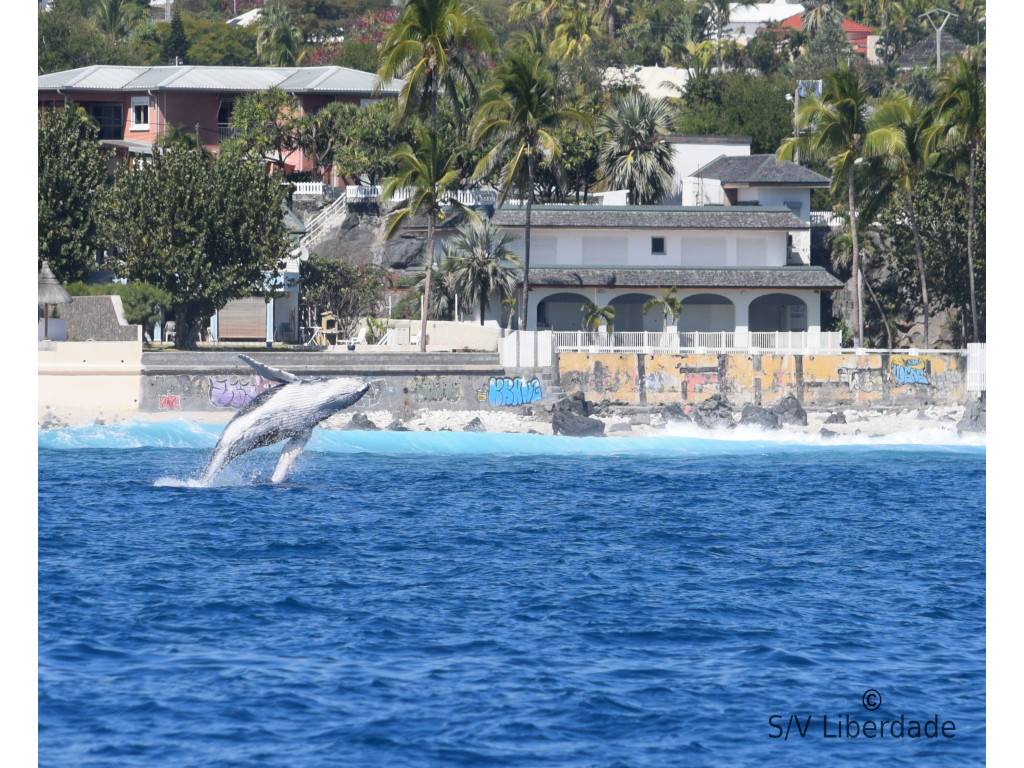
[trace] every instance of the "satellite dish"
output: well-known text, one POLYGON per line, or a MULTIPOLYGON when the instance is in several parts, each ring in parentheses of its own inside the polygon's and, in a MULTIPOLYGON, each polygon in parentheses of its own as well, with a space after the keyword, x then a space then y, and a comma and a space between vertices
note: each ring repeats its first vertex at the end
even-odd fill
POLYGON ((290 252, 290 256, 297 258, 302 262, 308 261, 309 255, 308 249, 304 246, 301 245, 294 249, 290 252))

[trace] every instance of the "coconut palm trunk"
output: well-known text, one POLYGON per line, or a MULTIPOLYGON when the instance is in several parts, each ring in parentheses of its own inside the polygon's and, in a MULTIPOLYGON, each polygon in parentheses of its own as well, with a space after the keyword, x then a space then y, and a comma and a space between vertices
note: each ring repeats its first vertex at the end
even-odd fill
POLYGON ((427 239, 426 243, 427 255, 427 263, 426 270, 420 333, 420 352, 426 352, 427 342, 427 328, 430 304, 430 296, 434 258, 435 228, 432 212, 427 215, 427 239))
POLYGON ((914 240, 917 263, 920 276, 922 300, 924 317, 924 348, 928 350, 930 344, 929 325, 929 302, 922 245, 916 215, 913 193, 908 186, 906 194, 911 227, 914 240))
POLYGON ((524 250, 524 276, 522 292, 522 309, 520 319, 520 330, 526 331, 527 327, 530 283, 530 271, 531 221, 534 192, 535 160, 533 152, 528 149, 528 185, 526 201, 525 237, 524 250))
POLYGON ((975 201, 976 197, 975 184, 976 156, 976 147, 973 143, 970 149, 969 170, 969 212, 968 229, 967 250, 969 274, 969 285, 974 343, 981 340, 978 320, 975 287, 973 251, 973 237, 975 225, 975 201))
POLYGON ((852 277, 854 284, 855 305, 854 310, 854 319, 856 330, 857 346, 863 349, 863 301, 861 283, 859 247, 856 216, 854 168, 851 164, 848 173, 848 200, 849 220, 851 231, 852 259, 852 277))

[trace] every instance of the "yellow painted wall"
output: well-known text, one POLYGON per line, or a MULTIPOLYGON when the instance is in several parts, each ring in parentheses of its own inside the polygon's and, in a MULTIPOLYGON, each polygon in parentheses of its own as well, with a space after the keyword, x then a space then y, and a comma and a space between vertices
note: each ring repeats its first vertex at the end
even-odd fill
POLYGON ((965 402, 966 359, 957 352, 912 356, 899 354, 773 355, 728 354, 724 355, 657 355, 560 353, 558 364, 560 386, 565 393, 583 392, 588 399, 640 404, 697 403, 719 392, 737 406, 752 403, 769 406, 792 392, 803 404, 820 407, 953 404, 965 402))

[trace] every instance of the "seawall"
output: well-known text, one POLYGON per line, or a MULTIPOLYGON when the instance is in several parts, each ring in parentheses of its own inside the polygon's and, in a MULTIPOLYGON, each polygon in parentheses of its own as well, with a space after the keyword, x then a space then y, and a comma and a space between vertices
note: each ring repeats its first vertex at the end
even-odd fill
MULTIPOLYGON (((913 407, 964 405, 975 397, 966 387, 967 358, 959 352, 922 354, 752 355, 743 354, 667 355, 562 353, 553 368, 524 371, 503 369, 496 353, 449 353, 301 352, 268 350, 249 354, 264 363, 303 376, 352 376, 366 380, 372 389, 352 410, 387 410, 400 414, 426 409, 472 411, 548 405, 571 393, 581 392, 588 400, 638 405, 694 404, 719 393, 735 406, 754 404, 769 406, 791 392, 806 409, 913 407)), ((274 383, 263 379, 229 351, 182 352, 167 350, 141 353, 141 345, 125 342, 51 342, 40 345, 38 377, 39 409, 88 408, 104 412, 145 413, 204 412, 228 416, 274 383)))

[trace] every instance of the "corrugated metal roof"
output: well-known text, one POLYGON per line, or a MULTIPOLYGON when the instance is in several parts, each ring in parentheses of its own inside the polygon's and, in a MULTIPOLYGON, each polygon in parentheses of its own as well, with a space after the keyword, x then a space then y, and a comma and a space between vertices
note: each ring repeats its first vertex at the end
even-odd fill
MULTIPOLYGON (((622 228, 633 229, 735 229, 794 230, 805 229, 809 226, 785 207, 739 206, 700 206, 696 207, 648 206, 533 206, 531 218, 531 228, 569 228, 592 229, 622 228)), ((493 217, 494 224, 507 228, 525 227, 525 208, 505 206, 496 210, 493 217)))
POLYGON ((844 284, 821 267, 746 268, 741 267, 708 269, 694 268, 679 269, 665 268, 640 269, 624 267, 584 268, 569 268, 531 267, 531 287, 550 287, 651 288, 675 286, 681 289, 692 288, 765 288, 817 290, 837 290, 844 284))
MULTIPOLYGON (((238 67, 190 66, 130 67, 98 65, 90 67, 38 76, 38 90, 146 91, 151 90, 179 91, 252 92, 277 87, 291 93, 372 93, 377 82, 376 74, 342 67, 238 67)), ((380 93, 387 95, 396 94, 402 85, 402 80, 393 80, 380 93)))

